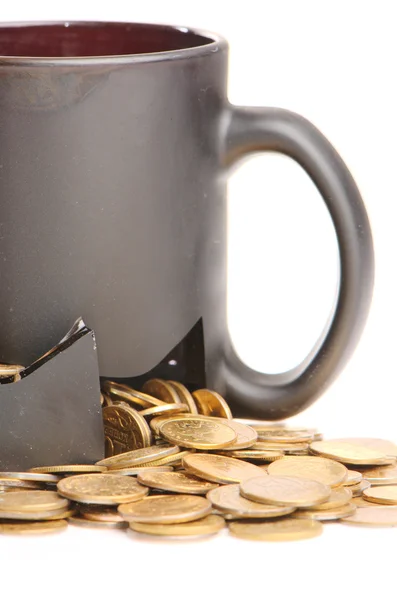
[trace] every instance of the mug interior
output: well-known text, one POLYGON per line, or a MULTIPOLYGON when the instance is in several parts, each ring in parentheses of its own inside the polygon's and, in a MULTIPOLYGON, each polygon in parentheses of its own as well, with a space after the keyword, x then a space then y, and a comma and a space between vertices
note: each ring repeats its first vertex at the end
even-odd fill
POLYGON ((0 25, 0 56, 9 56, 34 58, 47 57, 92 57, 142 54, 172 51, 202 46, 212 43, 213 39, 206 37, 187 28, 133 23, 66 23, 60 23, 36 24, 32 23, 20 24, 8 24, 0 25))

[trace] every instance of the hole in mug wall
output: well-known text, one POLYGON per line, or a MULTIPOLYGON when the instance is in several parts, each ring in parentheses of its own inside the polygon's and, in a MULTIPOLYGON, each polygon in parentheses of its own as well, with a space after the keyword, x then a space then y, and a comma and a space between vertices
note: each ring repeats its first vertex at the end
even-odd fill
POLYGON ((229 181, 228 316, 232 340, 241 358, 252 368, 269 373, 283 372, 298 365, 314 346, 335 306, 339 273, 339 257, 335 231, 326 207, 317 189, 302 168, 289 158, 278 154, 269 153, 253 157, 234 172, 229 181))

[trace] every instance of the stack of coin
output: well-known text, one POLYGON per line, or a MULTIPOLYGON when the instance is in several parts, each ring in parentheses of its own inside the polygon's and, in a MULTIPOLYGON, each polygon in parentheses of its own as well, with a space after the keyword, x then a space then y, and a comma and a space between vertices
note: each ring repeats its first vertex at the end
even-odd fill
POLYGON ((106 440, 106 458, 93 465, 38 466, 25 473, 0 473, 0 533, 38 533, 65 528, 68 522, 82 527, 126 529, 137 540, 141 534, 163 536, 188 536, 211 535, 227 529, 233 536, 258 540, 291 540, 318 536, 329 520, 353 525, 397 526, 397 446, 390 441, 368 438, 325 440, 315 429, 293 428, 284 423, 256 422, 251 424, 233 418, 227 402, 216 392, 204 389, 191 392, 181 383, 152 378, 138 391, 125 385, 108 381, 103 385, 101 398, 106 440))

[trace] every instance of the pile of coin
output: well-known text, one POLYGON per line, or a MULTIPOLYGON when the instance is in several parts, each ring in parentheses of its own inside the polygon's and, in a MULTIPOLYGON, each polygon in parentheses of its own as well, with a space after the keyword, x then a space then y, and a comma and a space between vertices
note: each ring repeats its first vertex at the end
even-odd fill
POLYGON ((251 423, 233 418, 227 402, 216 392, 204 389, 191 392, 182 383, 154 379, 148 381, 139 392, 125 385, 108 381, 103 384, 101 399, 106 443, 106 458, 93 465, 38 466, 25 473, 0 473, 0 533, 42 533, 62 530, 69 524, 86 527, 125 529, 136 538, 143 534, 155 536, 207 536, 227 529, 233 536, 253 540, 289 540, 310 538, 321 534, 325 523, 335 521, 350 525, 397 526, 397 445, 386 440, 363 438, 324 440, 317 430, 291 427, 284 423, 259 422, 251 423))

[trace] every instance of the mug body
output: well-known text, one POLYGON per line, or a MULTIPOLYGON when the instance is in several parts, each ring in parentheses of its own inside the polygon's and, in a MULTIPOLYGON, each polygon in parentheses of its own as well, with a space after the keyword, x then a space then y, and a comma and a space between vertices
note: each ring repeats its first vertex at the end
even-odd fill
POLYGON ((181 28, 117 23, 9 25, 0 26, 0 300, 0 361, 28 365, 60 340, 79 315, 95 331, 101 377, 127 379, 159 373, 170 378, 183 378, 195 386, 215 385, 217 357, 221 349, 226 323, 226 210, 225 181, 220 169, 220 131, 226 102, 227 46, 223 39, 181 28))

